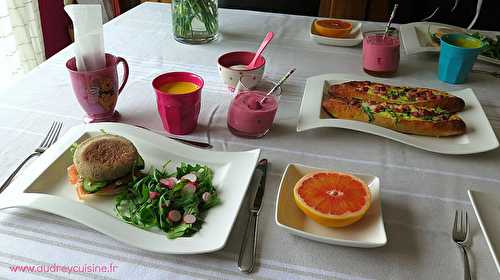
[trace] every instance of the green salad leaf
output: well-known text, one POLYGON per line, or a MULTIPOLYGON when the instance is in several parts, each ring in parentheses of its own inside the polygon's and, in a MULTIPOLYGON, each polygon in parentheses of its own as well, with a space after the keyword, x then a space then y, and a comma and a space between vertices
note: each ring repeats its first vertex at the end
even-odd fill
POLYGON ((93 182, 87 179, 83 179, 83 189, 88 193, 94 193, 105 187, 108 183, 109 182, 103 181, 95 181, 93 182))
POLYGON ((363 112, 367 114, 369 119, 369 122, 372 122, 374 119, 373 113, 374 115, 374 113, 368 105, 364 104, 362 104, 361 108, 363 112))
POLYGON ((478 32, 474 32, 472 36, 479 39, 483 42, 484 46, 481 52, 482 55, 496 59, 500 59, 500 35, 496 35, 496 40, 488 37, 478 32))
POLYGON ((170 239, 173 239, 184 236, 184 235, 188 229, 189 230, 192 226, 192 224, 181 224, 171 228, 167 233, 167 237, 170 239))
POLYGON ((123 221, 141 228, 146 229, 157 227, 166 233, 167 237, 171 239, 191 236, 200 230, 206 216, 207 210, 221 203, 218 193, 213 184, 213 171, 208 167, 203 165, 182 163, 177 167, 175 172, 169 172, 167 169, 169 161, 160 169, 151 169, 146 176, 134 177, 127 191, 120 194, 115 198, 115 212, 123 221), (169 218, 169 212, 176 212, 181 215, 175 219, 169 218), (193 182, 182 177, 189 174, 197 179, 193 182), (185 219, 187 215, 191 219, 185 219))

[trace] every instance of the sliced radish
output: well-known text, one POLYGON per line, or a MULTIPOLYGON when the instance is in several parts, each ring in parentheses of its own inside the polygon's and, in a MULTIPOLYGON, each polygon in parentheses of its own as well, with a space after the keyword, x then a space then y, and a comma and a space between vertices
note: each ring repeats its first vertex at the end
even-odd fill
POLYGON ((170 210, 167 215, 167 219, 172 222, 177 222, 181 220, 181 213, 177 210, 170 210))
POLYGON ((202 194, 202 198, 204 202, 206 202, 210 199, 211 195, 209 192, 205 192, 202 194))
POLYGON ((196 186, 194 183, 190 182, 189 182, 184 186, 183 190, 184 192, 188 192, 193 193, 195 192, 197 187, 196 186))
POLYGON ((181 180, 187 180, 194 183, 195 181, 196 183, 197 177, 194 173, 190 173, 188 174, 187 174, 181 177, 181 180))
POLYGON ((152 200, 159 196, 161 194, 158 192, 149 192, 149 198, 152 200))
POLYGON ((186 224, 192 224, 196 222, 196 218, 195 216, 191 214, 186 214, 188 215, 184 215, 183 220, 186 224))
POLYGON ((177 183, 177 179, 174 177, 169 177, 171 178, 161 179, 160 178, 160 183, 166 187, 170 189, 172 189, 175 185, 177 183))

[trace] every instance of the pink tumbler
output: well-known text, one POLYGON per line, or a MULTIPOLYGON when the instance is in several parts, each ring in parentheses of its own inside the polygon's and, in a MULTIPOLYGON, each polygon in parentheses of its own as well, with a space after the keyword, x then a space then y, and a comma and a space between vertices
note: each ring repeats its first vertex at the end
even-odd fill
POLYGON ((195 130, 201 106, 201 93, 204 83, 203 79, 199 76, 195 74, 187 72, 171 72, 160 75, 153 80, 152 85, 155 91, 157 98, 157 107, 165 130, 170 133, 180 135, 189 134, 195 130), (192 83, 197 86, 192 91, 181 94, 161 90, 162 86, 173 83, 178 83, 180 82, 185 82, 192 83))

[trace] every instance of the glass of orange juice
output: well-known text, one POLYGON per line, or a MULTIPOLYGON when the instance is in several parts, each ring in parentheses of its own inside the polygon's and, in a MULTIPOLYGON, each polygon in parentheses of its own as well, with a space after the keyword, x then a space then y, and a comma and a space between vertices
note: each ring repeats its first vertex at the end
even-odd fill
POLYGON ((152 81, 152 85, 155 91, 157 98, 157 108, 165 130, 170 133, 180 135, 188 134, 194 131, 196 127, 201 106, 201 93, 204 83, 203 79, 199 76, 195 74, 187 72, 169 72, 158 76, 152 81))

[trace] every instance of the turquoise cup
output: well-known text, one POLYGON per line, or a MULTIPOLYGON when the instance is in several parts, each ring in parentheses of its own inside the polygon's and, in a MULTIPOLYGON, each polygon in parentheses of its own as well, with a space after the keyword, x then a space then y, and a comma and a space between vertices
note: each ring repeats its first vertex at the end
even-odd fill
POLYGON ((472 69, 474 63, 483 46, 482 42, 478 39, 466 34, 446 34, 441 37, 439 62, 438 77, 440 80, 448 83, 457 84, 464 83, 472 69))

